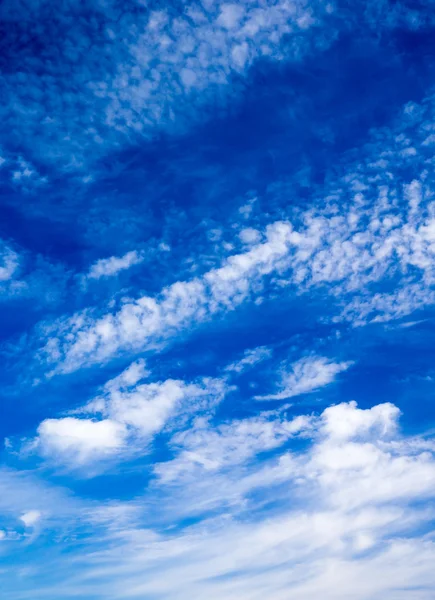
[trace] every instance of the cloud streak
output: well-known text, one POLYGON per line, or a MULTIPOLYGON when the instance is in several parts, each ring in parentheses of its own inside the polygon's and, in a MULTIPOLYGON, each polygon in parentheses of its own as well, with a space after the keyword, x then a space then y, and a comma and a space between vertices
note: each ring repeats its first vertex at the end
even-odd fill
POLYGON ((281 377, 280 388, 278 393, 255 396, 256 400, 282 400, 315 391, 333 382, 338 374, 346 370, 351 366, 352 362, 346 362, 336 363, 324 357, 314 356, 308 356, 290 365, 283 365, 281 368, 281 377))

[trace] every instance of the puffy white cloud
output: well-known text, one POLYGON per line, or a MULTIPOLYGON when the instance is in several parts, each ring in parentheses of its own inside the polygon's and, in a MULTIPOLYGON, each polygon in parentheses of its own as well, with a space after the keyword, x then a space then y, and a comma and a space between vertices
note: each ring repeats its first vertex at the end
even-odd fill
MULTIPOLYGON (((327 408, 320 415, 286 420, 284 414, 266 413, 259 418, 232 421, 216 428, 199 424, 184 434, 175 434, 172 449, 178 454, 174 460, 159 466, 159 479, 147 493, 148 503, 158 502, 159 513, 178 527, 170 528, 166 520, 159 532, 129 521, 126 510, 110 511, 114 519, 119 513, 119 524, 97 540, 93 528, 91 539, 81 536, 79 549, 73 551, 76 567, 72 576, 63 558, 59 558, 60 578, 78 592, 84 582, 94 581, 92 591, 105 596, 140 598, 147 594, 186 599, 192 595, 216 599, 286 598, 290 595, 308 600, 314 600, 320 597, 332 600, 382 598, 406 600, 410 589, 418 589, 421 600, 431 600, 435 583, 433 568, 435 549, 430 529, 434 514, 431 505, 421 506, 421 499, 435 499, 435 448, 430 438, 402 436, 396 429, 399 411, 389 403, 362 410, 352 402, 327 408), (264 461, 252 461, 253 455, 268 449, 276 449, 294 435, 310 436, 302 447, 284 450, 264 461), (180 525, 180 516, 190 514, 198 514, 194 524, 180 525), (196 469, 194 477, 186 478, 186 472, 196 469), (262 495, 252 493, 263 485, 262 495)), ((154 512, 150 518, 155 525, 154 512)))
POLYGON ((263 498, 273 498, 277 487, 284 485, 298 495, 308 495, 314 511, 323 509, 344 511, 390 503, 392 508, 405 505, 415 499, 435 495, 435 445, 423 438, 402 438, 398 433, 399 409, 390 403, 376 405, 369 409, 359 409, 354 401, 326 408, 320 415, 300 415, 288 420, 284 412, 268 412, 252 418, 232 421, 213 427, 207 422, 198 420, 191 429, 174 435, 171 445, 177 455, 173 460, 157 465, 155 471, 164 485, 171 484, 171 495, 176 494, 180 515, 189 514, 201 509, 227 505, 244 506, 246 498, 256 489, 261 489, 263 498), (279 449, 296 437, 312 441, 300 452, 279 449), (185 485, 196 496, 197 504, 191 507, 185 492, 185 485), (259 461, 258 456, 275 449, 275 457, 259 461))
POLYGON ((397 407, 390 403, 381 404, 365 410, 358 409, 355 401, 328 407, 322 414, 324 422, 322 428, 331 438, 345 440, 360 436, 365 436, 370 432, 382 437, 386 435, 394 432, 397 424, 397 419, 400 413, 397 407))
POLYGON ((108 419, 97 421, 89 419, 69 417, 57 419, 46 419, 38 426, 38 442, 42 452, 55 458, 59 456, 63 461, 81 463, 112 454, 121 450, 123 446, 126 432, 124 427, 121 423, 108 419))
POLYGON ((149 374, 145 366, 145 362, 141 360, 133 363, 119 375, 105 384, 101 394, 76 411, 80 418, 70 416, 56 419, 47 419, 41 422, 37 430, 36 447, 42 453, 62 462, 81 465, 107 457, 125 453, 129 456, 139 450, 144 452, 154 435, 167 428, 184 428, 194 414, 207 416, 221 400, 227 391, 227 386, 224 380, 206 378, 194 383, 168 379, 162 382, 141 383, 149 374), (91 414, 93 418, 83 418, 91 414))
POLYGON ((239 234, 239 236, 242 242, 246 244, 251 244, 258 243, 261 239, 261 233, 257 230, 253 228, 244 228, 239 234))
POLYGON ((290 365, 284 364, 281 368, 281 379, 280 386, 281 390, 274 394, 268 394, 254 397, 259 400, 280 400, 311 392, 327 385, 333 382, 338 374, 348 369, 352 363, 346 362, 336 363, 324 357, 314 356, 307 356, 290 365))
POLYGON ((187 397, 192 400, 197 396, 203 394, 202 390, 193 385, 189 386, 180 381, 168 380, 161 383, 150 383, 137 386, 133 391, 125 393, 112 393, 106 409, 113 418, 120 422, 133 427, 145 435, 150 435, 160 431, 182 402, 187 397))

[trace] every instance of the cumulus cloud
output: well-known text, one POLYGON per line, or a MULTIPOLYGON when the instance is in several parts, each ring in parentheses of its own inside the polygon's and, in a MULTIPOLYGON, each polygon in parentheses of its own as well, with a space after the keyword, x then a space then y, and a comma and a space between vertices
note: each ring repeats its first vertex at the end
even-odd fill
POLYGON ((69 462, 84 463, 91 459, 100 458, 120 451, 123 447, 126 431, 121 423, 108 419, 97 421, 88 419, 69 417, 58 419, 46 419, 38 426, 38 444, 43 454, 59 457, 64 461, 69 462))
MULTIPOLYGON (((433 572, 434 545, 431 535, 424 534, 433 518, 433 510, 421 510, 421 500, 435 498, 435 449, 430 438, 402 436, 398 430, 399 411, 393 404, 380 404, 364 410, 351 402, 328 408, 320 414, 286 419, 284 414, 264 413, 261 417, 230 421, 215 429, 199 425, 185 434, 176 434, 173 440, 174 459, 157 467, 159 478, 148 494, 155 492, 160 514, 178 524, 181 515, 203 510, 202 517, 172 530, 165 524, 159 533, 125 521, 125 510, 113 532, 113 544, 106 536, 81 539, 80 550, 73 550, 84 580, 98 568, 95 590, 109 597, 128 594, 132 599, 155 594, 188 598, 192 594, 214 598, 285 598, 290 594, 310 600, 320 597, 364 600, 368 597, 407 598, 411 587, 419 587, 421 599, 429 600, 435 583, 433 572), (254 454, 279 447, 296 435, 305 435, 307 443, 298 449, 286 447, 265 462, 251 461, 254 454), (263 486, 261 498, 253 492, 263 486), (274 510, 266 509, 269 500, 274 510), (213 507, 213 517, 206 512, 213 507), (169 484, 170 493, 163 493, 169 484)), ((59 563, 64 581, 71 577, 64 561, 59 563)), ((80 588, 76 570, 70 584, 80 588)))
POLYGON ((370 409, 363 410, 358 408, 355 401, 348 403, 344 403, 329 407, 323 412, 322 417, 323 420, 322 429, 329 437, 338 440, 346 440, 360 436, 367 436, 369 433, 384 437, 395 432, 400 411, 397 407, 390 403, 386 403, 374 406, 370 409))
POLYGON ((348 369, 352 363, 346 362, 336 363, 324 357, 314 356, 307 356, 288 366, 284 364, 281 368, 281 374, 280 391, 274 394, 261 395, 254 397, 258 400, 280 400, 312 392, 333 382, 338 374, 348 369))
POLYGON ((35 446, 41 453, 61 462, 82 465, 110 456, 120 455, 124 453, 128 456, 138 450, 145 451, 153 436, 166 428, 173 429, 185 427, 194 414, 208 415, 221 400, 227 391, 226 381, 207 378, 194 383, 169 379, 165 381, 140 383, 149 374, 145 367, 144 361, 136 361, 119 375, 105 384, 101 394, 93 399, 86 405, 74 412, 81 417, 69 417, 45 419, 38 428, 35 446))

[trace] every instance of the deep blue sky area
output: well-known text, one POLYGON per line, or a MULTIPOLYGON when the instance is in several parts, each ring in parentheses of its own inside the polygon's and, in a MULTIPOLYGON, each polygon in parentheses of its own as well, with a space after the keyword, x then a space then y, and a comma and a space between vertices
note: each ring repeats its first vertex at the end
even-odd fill
POLYGON ((139 0, 5 0, 0 7, 0 178, 0 365, 0 590, 9 600, 136 600, 287 600, 432 600, 435 593, 435 402, 435 5, 433 1, 270 0, 150 2, 139 0))

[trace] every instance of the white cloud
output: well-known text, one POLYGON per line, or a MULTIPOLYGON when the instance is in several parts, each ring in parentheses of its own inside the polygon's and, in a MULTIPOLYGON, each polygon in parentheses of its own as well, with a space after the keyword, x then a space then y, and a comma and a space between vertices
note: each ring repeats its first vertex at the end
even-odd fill
POLYGON ((288 366, 284 364, 281 368, 281 378, 280 389, 277 393, 257 396, 255 398, 259 400, 280 400, 311 392, 323 387, 333 382, 338 374, 348 369, 352 363, 348 362, 335 363, 324 357, 314 356, 307 356, 288 366))
POLYGON ((263 242, 253 243, 248 250, 228 257, 221 266, 188 281, 175 281, 153 297, 144 296, 124 303, 118 311, 96 317, 90 310, 41 329, 43 336, 50 338, 45 348, 45 356, 54 366, 54 372, 70 372, 83 365, 108 360, 120 350, 138 351, 170 339, 187 329, 209 320, 218 313, 235 309, 243 303, 252 300, 261 302, 265 295, 272 295, 286 286, 293 295, 317 292, 328 294, 336 305, 335 321, 348 321, 355 325, 398 319, 435 302, 434 232, 435 212, 431 179, 426 172, 404 184, 395 182, 394 172, 405 169, 411 159, 414 171, 427 166, 427 147, 422 145, 426 136, 426 120, 413 125, 413 143, 418 151, 416 156, 403 156, 402 151, 410 141, 398 134, 404 127, 402 118, 396 128, 375 133, 375 142, 361 149, 357 163, 350 162, 324 193, 316 208, 294 214, 293 222, 279 221, 267 226, 263 242))
POLYGON ((252 367, 262 361, 272 356, 272 350, 265 346, 261 346, 256 348, 247 350, 244 353, 243 357, 239 360, 228 365, 225 370, 231 372, 240 373, 252 367))
POLYGON ((26 512, 20 516, 20 520, 23 522, 26 527, 32 527, 37 524, 37 523, 40 519, 42 515, 42 513, 38 510, 31 510, 27 512, 26 512))
POLYGON ((259 453, 276 448, 282 445, 292 437, 311 431, 311 418, 302 415, 288 421, 277 413, 264 413, 257 417, 222 424, 215 428, 210 427, 209 422, 199 419, 195 422, 192 429, 175 435, 172 439, 172 448, 181 450, 178 457, 171 461, 157 465, 154 469, 163 482, 167 482, 185 476, 194 476, 189 480, 193 482, 197 476, 201 477, 197 470, 215 471, 245 462, 259 453))
POLYGON ((133 362, 117 376, 106 383, 104 389, 110 393, 128 389, 135 385, 140 381, 150 375, 150 371, 146 368, 146 360, 140 359, 133 362))
MULTIPOLYGON (((418 590, 421 600, 431 600, 435 583, 433 567, 435 548, 431 526, 434 514, 430 503, 422 508, 422 499, 435 499, 435 447, 430 439, 400 435, 397 429, 398 411, 391 403, 360 410, 354 402, 328 408, 319 415, 286 421, 283 414, 265 413, 262 417, 230 422, 214 429, 208 425, 198 426, 185 434, 176 434, 172 448, 177 455, 173 461, 159 465, 161 478, 147 492, 147 507, 157 501, 163 524, 159 532, 127 520, 128 510, 111 511, 112 518, 120 522, 98 539, 93 528, 91 538, 81 536, 79 548, 70 551, 75 566, 72 574, 62 555, 50 562, 61 570, 54 569, 71 590, 79 591, 85 583, 88 591, 106 597, 140 598, 151 596, 185 599, 195 596, 217 600, 224 597, 230 600, 270 598, 282 600, 291 596, 308 600, 323 598, 334 600, 379 598, 406 600, 411 590, 418 590), (254 454, 269 449, 276 449, 292 436, 301 434, 312 437, 301 449, 285 450, 264 461, 251 461, 254 454), (197 514, 194 524, 180 525, 180 514, 190 514, 197 514), (186 479, 188 469, 196 469, 194 478, 186 479), (262 495, 252 493, 262 485, 262 495)), ((50 586, 44 580, 44 589, 58 589, 55 578, 50 586)), ((144 522, 157 523, 153 510, 144 522)))
POLYGON ((124 444, 126 432, 124 427, 121 423, 108 419, 97 421, 80 418, 66 417, 59 419, 46 419, 38 426, 38 443, 43 453, 68 462, 84 463, 90 460, 103 457, 120 451, 124 444))
POLYGON ((185 418, 196 413, 201 414, 208 414, 222 399, 228 388, 224 380, 204 378, 193 383, 170 379, 157 382, 141 383, 141 380, 150 374, 146 371, 144 361, 137 361, 131 365, 120 375, 107 383, 104 387, 104 394, 98 397, 85 407, 86 411, 98 412, 126 426, 142 436, 149 437, 160 431, 175 417, 179 427, 185 425, 185 418))
POLYGON ((398 417, 400 413, 399 409, 391 403, 380 404, 366 410, 358 409, 355 401, 328 407, 323 413, 323 421, 322 430, 326 432, 329 437, 339 440, 346 440, 358 436, 365 436, 370 432, 382 437, 395 432, 398 417))
POLYGON ((74 411, 80 418, 70 416, 56 419, 46 419, 39 425, 34 446, 43 454, 61 462, 82 465, 110 456, 125 454, 129 456, 139 450, 144 452, 154 436, 166 427, 175 429, 185 427, 194 414, 209 415, 224 396, 228 388, 224 380, 206 378, 194 383, 171 379, 161 382, 139 383, 149 374, 145 367, 145 362, 141 360, 133 363, 118 376, 106 383, 101 394, 80 409, 74 411), (91 414, 92 418, 83 418, 91 414))
POLYGON ((97 262, 92 265, 86 277, 89 279, 98 279, 113 276, 124 270, 126 270, 133 266, 141 263, 144 259, 144 255, 139 253, 136 251, 131 251, 120 257, 112 257, 98 260, 97 262))
POLYGON ((279 269, 280 263, 287 254, 293 242, 293 227, 287 222, 277 222, 266 228, 266 242, 252 246, 247 252, 229 257, 220 268, 210 270, 201 278, 176 282, 166 288, 156 297, 145 296, 125 303, 117 313, 109 313, 96 320, 84 313, 76 315, 60 324, 60 331, 56 331, 56 327, 46 329, 45 334, 51 335, 45 350, 47 358, 60 363, 57 369, 64 372, 73 371, 82 365, 107 360, 123 348, 132 350, 144 348, 173 335, 190 324, 208 320, 217 312, 234 309, 249 297, 254 287, 258 290, 265 276, 279 269), (67 339, 61 339, 64 333, 67 339))
POLYGON ((220 13, 217 19, 217 23, 227 29, 233 29, 239 26, 240 21, 244 14, 245 10, 243 6, 235 4, 231 4, 222 4, 220 8, 220 13))
POLYGON ((239 236, 242 242, 246 244, 253 244, 258 243, 261 239, 261 234, 258 230, 251 228, 244 228, 239 234, 239 236))
POLYGON ((19 255, 0 241, 0 282, 5 282, 11 280, 16 272, 20 262, 19 255))
MULTIPOLYGON (((237 3, 215 2, 191 2, 179 11, 159 7, 143 9, 138 6, 124 7, 121 18, 118 4, 112 0, 107 0, 102 4, 96 3, 93 9, 93 19, 89 20, 86 10, 63 3, 59 8, 61 28, 53 35, 42 8, 35 2, 29 10, 31 17, 25 24, 28 35, 38 35, 41 30, 47 31, 44 58, 32 57, 31 69, 24 56, 25 86, 15 72, 6 73, 8 94, 1 115, 11 121, 24 142, 33 138, 36 128, 44 159, 60 162, 64 168, 80 168, 87 161, 139 134, 148 138, 154 135, 157 128, 183 129, 196 120, 204 117, 203 107, 217 96, 234 95, 234 88, 231 84, 233 72, 244 76, 254 61, 266 56, 271 60, 286 57, 295 61, 312 48, 305 38, 308 28, 321 23, 326 11, 321 1, 309 10, 302 2, 275 1, 266 3, 243 0, 237 3), (78 63, 76 53, 87 49, 86 60, 78 63), (281 44, 285 36, 292 37, 292 43, 281 44), (50 79, 51 87, 43 86, 40 81, 50 79), (51 109, 49 119, 43 108, 49 105, 51 109), (64 67, 59 71, 59 60, 64 67), (70 92, 65 94, 66 84, 70 92)), ((28 178, 28 168, 16 171, 16 179, 28 178)), ((317 33, 326 45, 327 32, 317 33)))
POLYGON ((151 435, 161 430, 168 420, 187 396, 191 399, 203 392, 195 386, 186 386, 182 381, 168 380, 161 383, 150 383, 137 386, 132 392, 122 393, 112 393, 106 410, 118 421, 135 428, 143 435, 151 435))

